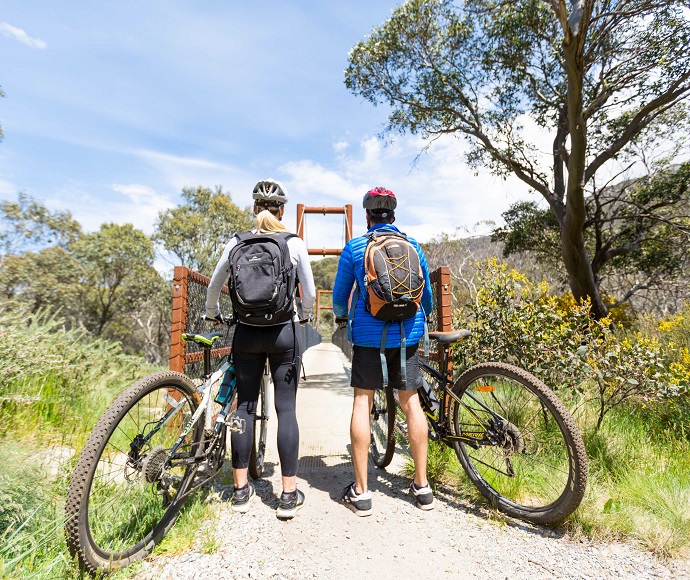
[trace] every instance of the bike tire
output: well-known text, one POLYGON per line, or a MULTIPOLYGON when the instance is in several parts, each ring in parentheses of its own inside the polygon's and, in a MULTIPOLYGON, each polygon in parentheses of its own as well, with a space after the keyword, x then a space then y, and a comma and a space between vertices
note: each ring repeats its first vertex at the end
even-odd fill
POLYGON ((471 411, 452 399, 448 411, 448 418, 456 434, 481 435, 478 418, 485 424, 494 419, 492 444, 479 444, 477 448, 457 440, 453 442, 458 459, 472 482, 493 507, 513 517, 539 524, 556 524, 568 517, 581 503, 586 489, 588 462, 581 435, 573 419, 563 404, 545 384, 529 373, 515 366, 502 363, 486 363, 474 366, 464 372, 455 383, 453 392, 471 411), (481 406, 480 402, 505 419, 497 422, 494 415, 481 406))
POLYGON ((265 457, 268 429, 269 409, 270 399, 268 392, 272 387, 270 374, 264 373, 259 392, 259 397, 257 401, 256 416, 254 421, 253 442, 250 455, 249 466, 249 474, 253 479, 257 479, 261 478, 264 472, 265 464, 265 457))
MULTIPOLYGON (((78 559, 81 568, 93 575, 125 567, 147 556, 172 527, 185 501, 197 470, 196 465, 165 468, 165 462, 170 450, 197 406, 195 395, 196 389, 190 379, 183 374, 171 371, 163 371, 145 377, 128 388, 109 406, 90 434, 73 471, 66 496, 66 539, 71 554, 78 559), (155 432, 154 427, 170 408, 171 397, 178 402, 184 397, 186 403, 155 432), (151 436, 150 440, 143 442, 138 437, 145 437, 144 433, 151 436)), ((199 451, 203 437, 203 420, 199 420, 178 450, 193 456, 199 451)))
POLYGON ((389 388, 375 390, 370 418, 370 427, 371 441, 370 446, 372 461, 376 467, 385 468, 391 463, 395 450, 395 434, 396 404, 393 389, 389 388))

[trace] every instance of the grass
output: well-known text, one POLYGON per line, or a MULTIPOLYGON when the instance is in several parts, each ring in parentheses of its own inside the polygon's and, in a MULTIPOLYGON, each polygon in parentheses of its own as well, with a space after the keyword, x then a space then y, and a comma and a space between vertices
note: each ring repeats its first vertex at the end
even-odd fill
POLYGON ((650 420, 649 414, 640 412, 639 408, 628 406, 611 413, 598 433, 587 431, 585 441, 590 460, 590 475, 588 495, 582 505, 567 524, 574 533, 582 533, 591 538, 618 538, 632 541, 662 558, 690 557, 690 462, 686 461, 690 453, 690 440, 677 438, 675 433, 665 430, 659 421, 650 420))
MULTIPOLYGON (((0 444, 4 454, 0 466, 0 579, 31 579, 43 580, 84 578, 69 554, 64 537, 64 500, 69 478, 83 444, 96 421, 119 393, 136 380, 156 369, 140 358, 123 354, 118 344, 86 338, 81 332, 64 329, 59 318, 45 313, 29 314, 20 305, 0 303, 0 444)), ((211 553, 219 548, 215 535, 215 506, 204 499, 203 493, 196 493, 185 505, 176 524, 154 554, 182 553, 197 543, 203 552, 211 553)), ((109 576, 116 579, 131 577, 140 566, 135 565, 109 576)))
MULTIPOLYGON (((580 506, 563 525, 572 536, 607 541, 627 541, 664 559, 690 557, 690 460, 690 441, 679 432, 663 422, 663 414, 647 407, 630 405, 613 410, 598 431, 593 430, 589 416, 594 417, 594 411, 580 408, 579 419, 590 463, 588 484, 585 498, 580 506)), ((453 450, 441 443, 430 441, 427 474, 433 485, 445 484, 453 486, 464 497, 474 503, 487 504, 465 474, 453 450)), ((405 472, 411 476, 414 472, 414 466, 409 456, 405 463, 405 472)))

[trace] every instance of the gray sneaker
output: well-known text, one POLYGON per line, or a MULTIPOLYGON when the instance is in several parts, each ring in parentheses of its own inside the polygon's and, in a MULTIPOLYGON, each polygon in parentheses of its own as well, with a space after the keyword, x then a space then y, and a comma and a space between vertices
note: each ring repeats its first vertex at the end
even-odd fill
POLYGON ((417 507, 426 511, 434 509, 435 503, 433 492, 429 484, 423 487, 417 487, 413 481, 410 488, 412 494, 416 501, 417 507))
POLYGON ((250 504, 255 496, 255 489, 252 483, 248 482, 243 488, 235 488, 231 502, 233 511, 239 513, 246 513, 250 508, 250 504))
POLYGON ((279 505, 276 511, 276 516, 281 519, 289 519, 293 518, 298 510, 303 506, 305 499, 304 493, 297 489, 293 492, 289 493, 283 492, 280 497, 279 505))
POLYGON ((362 517, 371 515, 372 509, 372 500, 371 495, 368 491, 358 495, 355 490, 355 481, 344 489, 342 494, 341 501, 358 516, 362 517))

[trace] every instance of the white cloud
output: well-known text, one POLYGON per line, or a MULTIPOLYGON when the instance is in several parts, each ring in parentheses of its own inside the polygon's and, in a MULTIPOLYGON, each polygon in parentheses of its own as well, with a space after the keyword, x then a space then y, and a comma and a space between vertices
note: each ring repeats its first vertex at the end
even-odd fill
POLYGON ((40 39, 31 37, 23 30, 3 21, 0 25, 0 32, 6 36, 14 39, 23 44, 32 48, 41 49, 46 49, 48 45, 46 42, 40 39))
POLYGON ((140 150, 132 153, 143 160, 161 175, 162 180, 166 182, 175 193, 179 194, 183 187, 202 185, 206 187, 222 186, 224 191, 231 193, 233 201, 242 207, 251 203, 250 194, 258 178, 255 172, 250 173, 244 169, 232 164, 218 162, 203 158, 178 156, 149 150, 140 150))
POLYGON ((150 187, 139 184, 112 184, 112 190, 123 195, 126 200, 118 199, 113 200, 113 211, 117 213, 119 223, 130 223, 150 235, 153 231, 154 224, 160 212, 175 205, 168 195, 156 191, 150 187))
MULTIPOLYGON (((431 147, 428 153, 422 155, 414 162, 425 143, 416 137, 406 137, 384 147, 376 137, 367 137, 356 146, 349 147, 347 154, 339 155, 330 168, 309 159, 290 162, 280 167, 280 171, 287 174, 286 182, 296 202, 312 206, 353 204, 355 236, 364 233, 364 216, 360 205, 362 197, 369 188, 380 185, 394 190, 399 201, 396 225, 422 242, 444 232, 451 234, 458 228, 474 233, 488 233, 492 226, 486 222, 501 223, 501 213, 519 199, 535 199, 528 192, 528 188, 515 177, 505 181, 488 175, 476 176, 464 162, 465 142, 452 137, 440 138, 431 147)), ((318 216, 308 216, 308 226, 319 247, 327 243, 320 241, 340 237, 340 226, 318 216)))
POLYGON ((20 189, 11 182, 0 178, 0 197, 11 198, 16 198, 17 194, 20 189))

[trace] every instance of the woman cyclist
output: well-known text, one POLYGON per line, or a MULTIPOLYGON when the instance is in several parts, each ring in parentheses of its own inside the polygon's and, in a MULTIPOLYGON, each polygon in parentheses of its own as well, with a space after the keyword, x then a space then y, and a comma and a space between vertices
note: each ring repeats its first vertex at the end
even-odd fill
MULTIPOLYGON (((275 388, 275 402, 278 424, 277 442, 282 474, 282 492, 276 516, 285 519, 292 518, 304 502, 304 495, 296 486, 299 440, 299 433, 296 415, 296 396, 301 364, 301 352, 295 336, 295 322, 306 323, 316 297, 314 282, 307 249, 302 239, 293 235, 287 241, 290 257, 301 286, 301 312, 296 312, 295 320, 269 326, 257 326, 238 321, 233 340, 233 355, 237 380, 238 403, 237 416, 245 421, 246 428, 243 433, 232 432, 231 440, 233 473, 235 490, 233 494, 232 505, 234 511, 243 513, 248 511, 255 494, 254 485, 248 480, 248 466, 253 440, 253 427, 263 369, 268 358, 275 388)), ((288 196, 280 183, 271 179, 258 181, 253 191, 254 213, 257 217, 257 226, 253 233, 276 235, 289 231, 281 222, 288 196)), ((226 246, 213 274, 207 293, 206 318, 222 319, 219 307, 220 290, 229 279, 228 266, 230 252, 239 241, 236 235, 226 246)))

